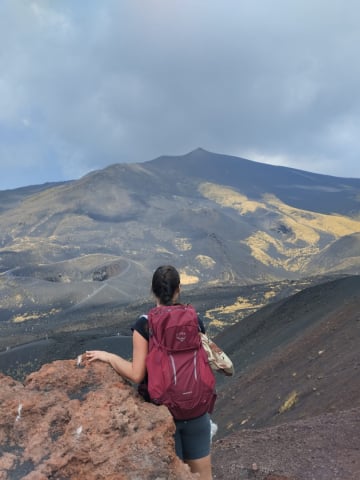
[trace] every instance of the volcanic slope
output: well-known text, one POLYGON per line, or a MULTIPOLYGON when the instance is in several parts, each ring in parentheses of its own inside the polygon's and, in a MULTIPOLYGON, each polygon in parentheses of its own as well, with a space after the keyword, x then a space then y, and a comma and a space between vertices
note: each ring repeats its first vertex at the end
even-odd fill
POLYGON ((360 435, 359 431, 360 395, 360 276, 352 276, 321 284, 304 290, 286 299, 266 307, 219 334, 215 339, 233 359, 237 371, 233 378, 219 378, 219 394, 214 419, 219 426, 218 439, 214 446, 214 464, 220 478, 259 478, 243 476, 255 461, 266 473, 272 471, 285 474, 292 478, 308 480, 312 479, 353 480, 360 478, 360 435))
POLYGON ((148 295, 151 274, 158 265, 166 263, 174 264, 180 271, 183 285, 202 286, 255 284, 327 274, 328 269, 334 274, 358 274, 360 270, 359 240, 360 179, 344 179, 268 165, 198 149, 186 155, 175 157, 162 157, 145 163, 112 165, 102 170, 92 172, 77 181, 22 190, 1 192, 0 229, 0 321, 13 322, 39 322, 84 307, 91 309, 115 303, 125 305, 148 295), (352 247, 351 254, 340 246, 345 242, 352 247))

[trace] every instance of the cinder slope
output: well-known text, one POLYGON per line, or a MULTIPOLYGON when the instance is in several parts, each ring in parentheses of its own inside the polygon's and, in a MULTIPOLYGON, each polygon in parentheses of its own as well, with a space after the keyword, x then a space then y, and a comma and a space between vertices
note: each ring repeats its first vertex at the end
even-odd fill
POLYGON ((237 372, 234 378, 225 380, 220 390, 215 417, 220 426, 220 435, 250 427, 263 427, 360 406, 360 358, 359 354, 360 336, 360 276, 353 276, 311 287, 287 299, 268 306, 224 331, 216 337, 218 342, 233 359, 237 372))
POLYGON ((218 400, 214 417, 219 426, 218 439, 214 446, 214 470, 217 478, 231 479, 265 478, 266 474, 274 473, 296 480, 357 480, 360 476, 360 458, 358 454, 360 447, 359 423, 360 401, 360 314, 360 276, 354 276, 317 285, 261 310, 218 335, 216 340, 230 355, 236 365, 237 373, 233 379, 220 379, 218 400), (253 471, 253 464, 257 464, 257 470, 253 471))
POLYGON ((350 410, 316 416, 308 419, 291 422, 268 428, 251 430, 242 430, 214 443, 212 457, 214 478, 228 480, 358 480, 360 476, 360 457, 359 453, 360 443, 359 429, 360 425, 360 408, 354 408, 350 410))

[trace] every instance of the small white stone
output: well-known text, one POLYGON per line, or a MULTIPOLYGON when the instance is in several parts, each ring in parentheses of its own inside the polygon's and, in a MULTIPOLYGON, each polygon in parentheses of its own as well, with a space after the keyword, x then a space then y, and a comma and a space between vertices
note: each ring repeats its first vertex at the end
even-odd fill
POLYGON ((16 421, 19 421, 21 419, 22 405, 23 404, 19 403, 18 408, 18 414, 16 418, 16 421))

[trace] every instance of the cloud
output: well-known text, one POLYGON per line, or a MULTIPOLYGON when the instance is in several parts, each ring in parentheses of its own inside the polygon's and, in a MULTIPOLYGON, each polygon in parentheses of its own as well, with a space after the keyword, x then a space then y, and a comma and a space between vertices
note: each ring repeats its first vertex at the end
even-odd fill
POLYGON ((360 177, 358 131, 360 108, 357 92, 360 76, 357 48, 360 34, 356 21, 360 8, 356 1, 288 2, 284 0, 264 1, 173 0, 118 2, 114 0, 77 2, 3 0, 0 9, 1 72, 0 77, 0 165, 3 171, 0 188, 69 178, 115 162, 146 161, 163 154, 181 154, 199 146, 217 152, 245 156, 250 152, 260 160, 282 159, 286 165, 339 175, 360 177), (23 173, 13 183, 12 158, 23 173), (33 167, 31 175, 26 167, 30 154, 33 167))

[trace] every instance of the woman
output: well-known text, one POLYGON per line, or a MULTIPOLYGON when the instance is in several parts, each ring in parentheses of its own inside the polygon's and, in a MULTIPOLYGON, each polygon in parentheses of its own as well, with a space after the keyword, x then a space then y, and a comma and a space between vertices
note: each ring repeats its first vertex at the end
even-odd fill
MULTIPOLYGON (((210 454, 211 432, 210 416, 206 413, 200 417, 189 420, 175 421, 176 428, 175 437, 175 443, 176 453, 184 462, 188 464, 192 472, 200 474, 199 480, 212 480, 211 458, 210 454)), ((140 317, 133 327, 133 356, 132 361, 128 361, 115 354, 103 351, 90 351, 86 352, 87 359, 91 362, 95 360, 99 360, 108 363, 121 375, 133 382, 139 384, 146 379, 146 358, 148 353, 149 337, 148 321, 146 317, 140 317)), ((177 304, 180 292, 180 275, 173 266, 159 266, 152 276, 152 291, 155 297, 157 306, 177 304)), ((204 324, 199 320, 199 329, 204 332, 204 324)))

